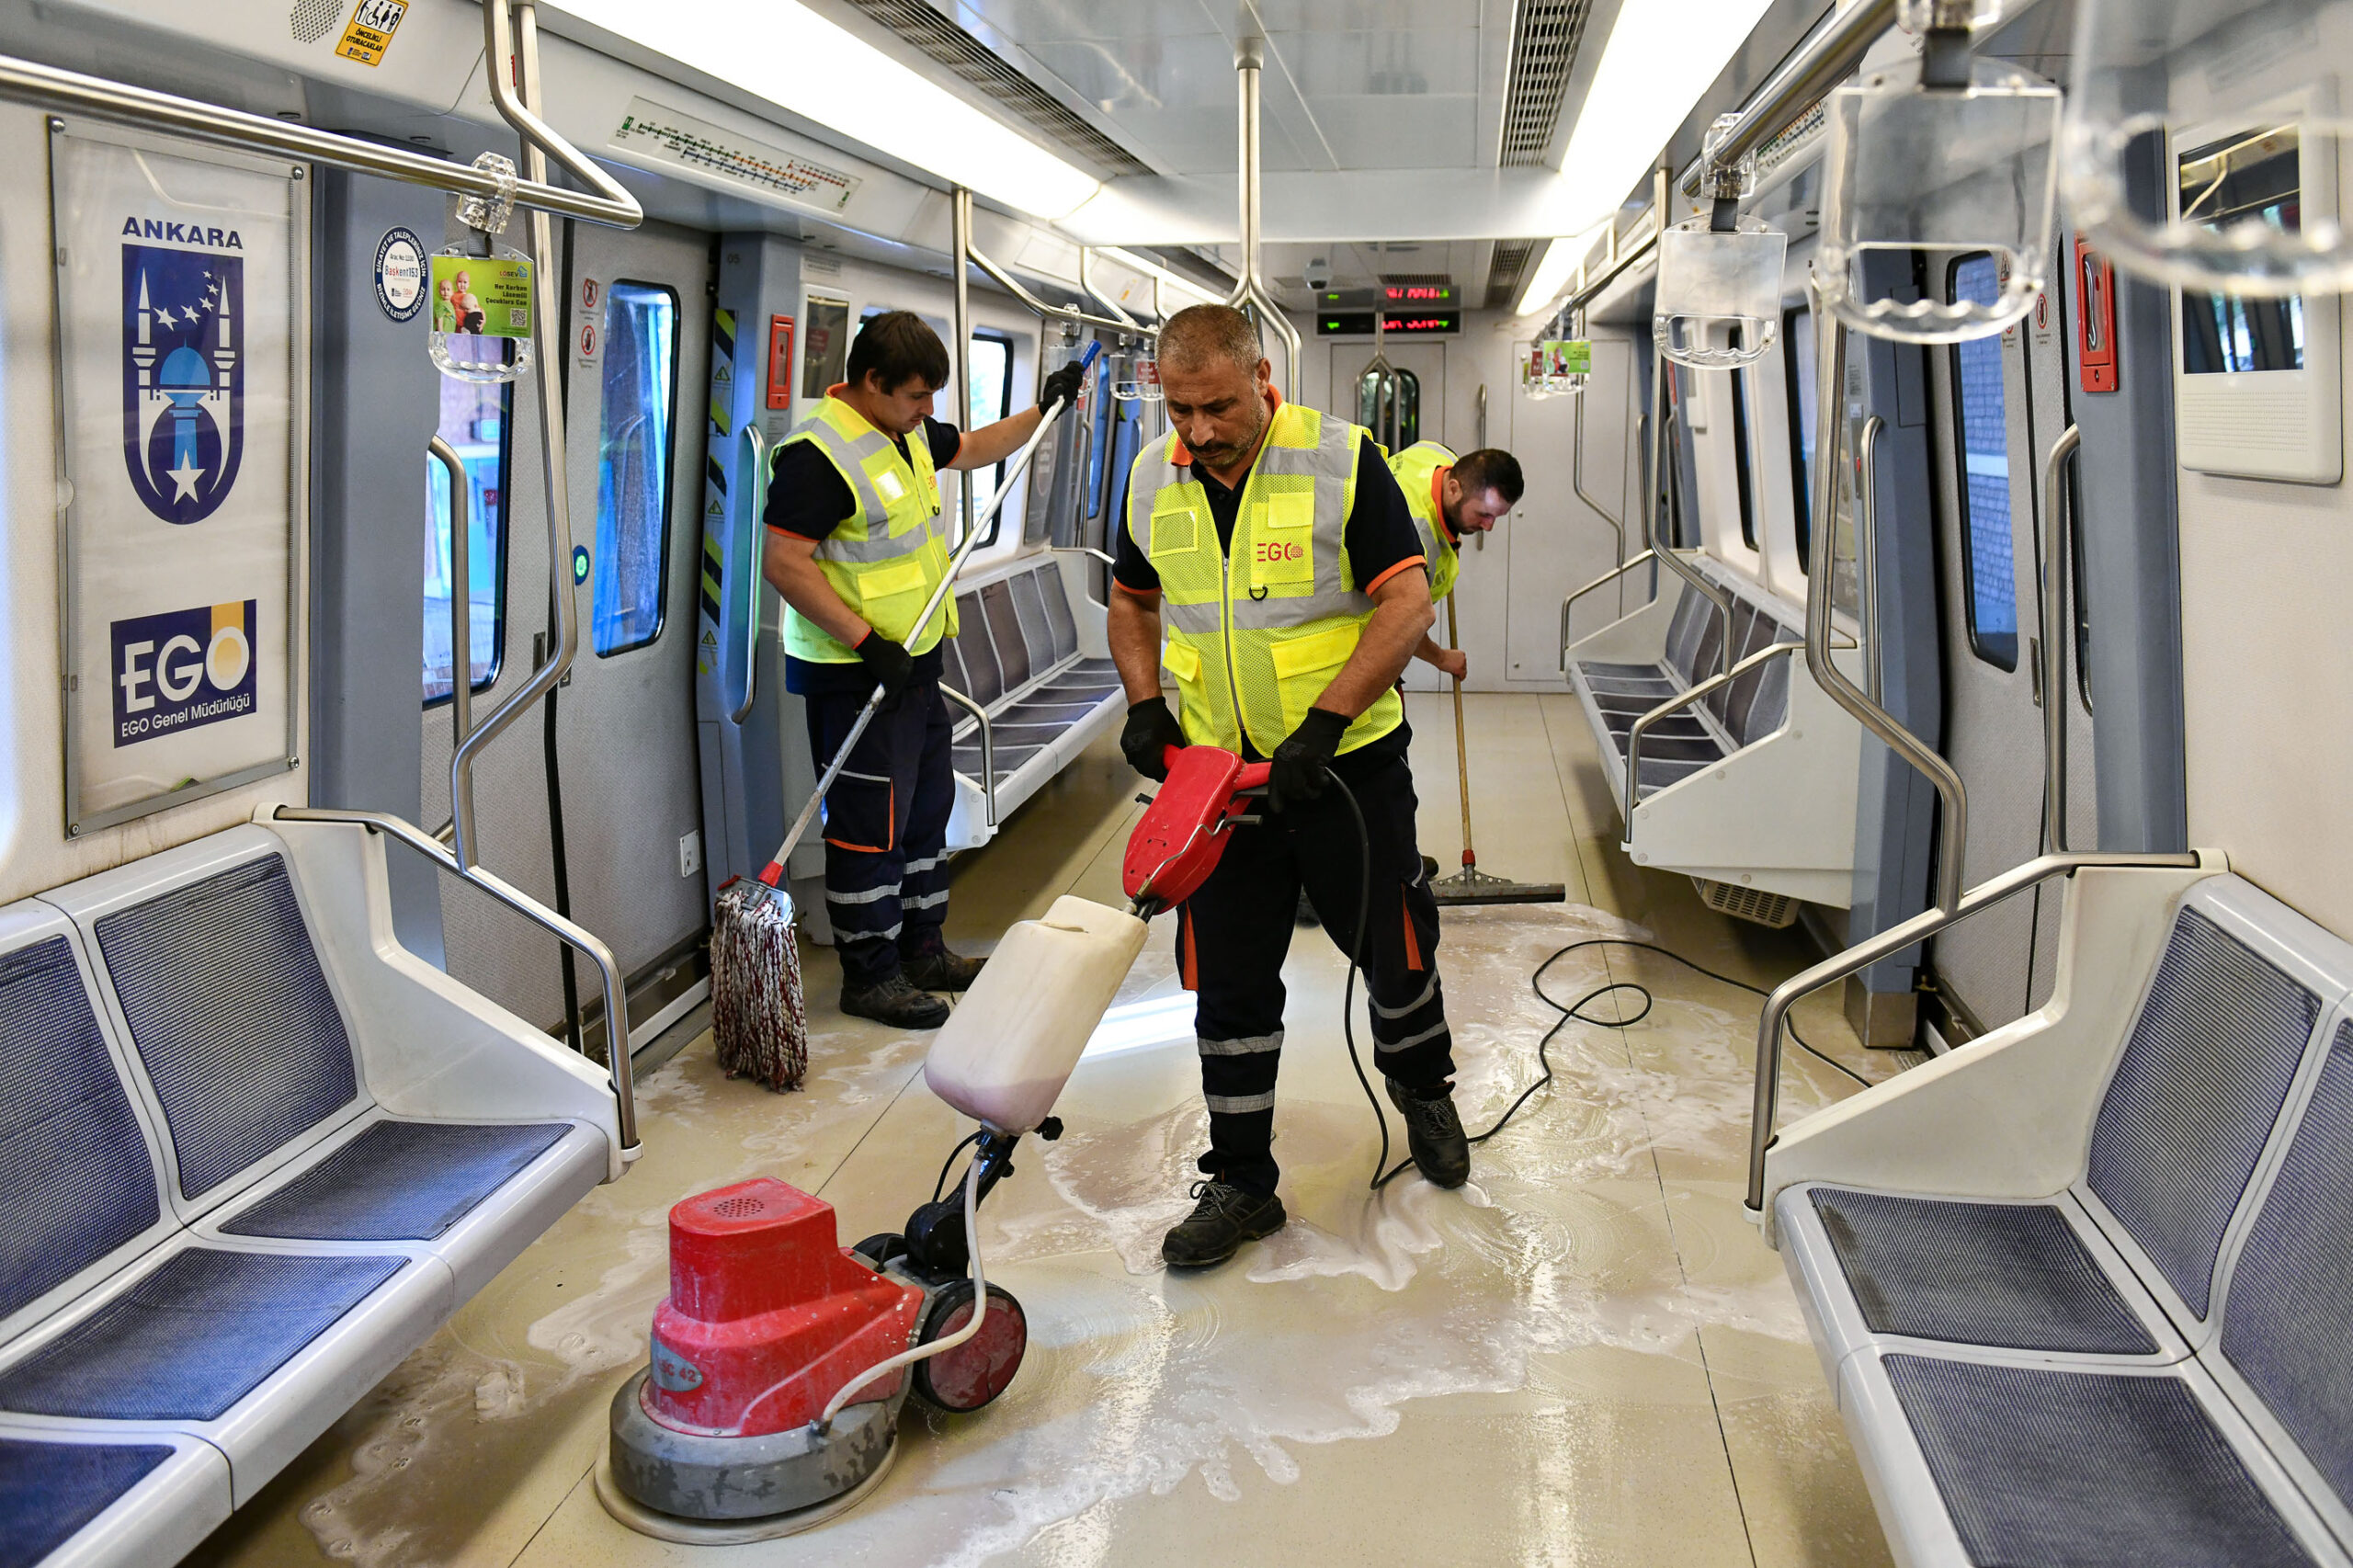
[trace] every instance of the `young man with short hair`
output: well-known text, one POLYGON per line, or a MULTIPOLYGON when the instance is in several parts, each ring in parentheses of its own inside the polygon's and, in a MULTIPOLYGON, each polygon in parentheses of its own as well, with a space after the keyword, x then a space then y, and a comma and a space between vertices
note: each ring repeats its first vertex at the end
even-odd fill
POLYGON ((1076 398, 1083 373, 1074 362, 1044 380, 1040 405, 968 434, 932 415, 934 396, 949 378, 949 351, 920 316, 901 310, 868 320, 850 348, 846 376, 779 447, 766 501, 763 575, 785 601, 786 688, 804 699, 813 754, 820 771, 832 760, 878 684, 888 695, 825 798, 826 901, 843 971, 842 1011, 907 1029, 938 1028, 949 1010, 932 992, 968 989, 984 961, 953 955, 942 937, 948 895, 945 837, 954 797, 950 716, 938 689, 943 640, 958 627, 951 595, 917 636, 914 621, 947 572, 950 552, 936 471, 988 468, 1015 452, 1037 427, 1047 406, 1076 398))

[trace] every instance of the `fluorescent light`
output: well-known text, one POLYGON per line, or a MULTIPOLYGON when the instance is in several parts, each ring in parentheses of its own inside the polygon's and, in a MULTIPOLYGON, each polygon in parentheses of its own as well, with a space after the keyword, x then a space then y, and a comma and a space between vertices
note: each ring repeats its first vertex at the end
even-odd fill
MULTIPOLYGON (((1624 0, 1564 153, 1560 193, 1547 202, 1562 218, 1555 233, 1580 235, 1611 216, 1768 10, 1772 0, 1624 0)), ((1535 314, 1550 304, 1588 248, 1557 240, 1547 249, 1519 302, 1518 314, 1535 314)))
POLYGON ((1118 247, 1102 247, 1100 253, 1125 267, 1159 279, 1166 285, 1192 295, 1202 302, 1222 304, 1225 297, 1212 293, 1200 285, 1149 259, 1126 249, 1118 247))
POLYGON ((1581 234, 1548 241, 1544 253, 1532 270, 1517 307, 1517 315, 1532 316, 1549 310, 1557 295, 1564 288, 1580 260, 1591 251, 1591 229, 1581 234))
POLYGON ((565 11, 889 155, 1028 214, 1051 221, 1065 216, 1097 194, 1101 182, 1006 127, 937 84, 791 0, 564 0, 565 11))

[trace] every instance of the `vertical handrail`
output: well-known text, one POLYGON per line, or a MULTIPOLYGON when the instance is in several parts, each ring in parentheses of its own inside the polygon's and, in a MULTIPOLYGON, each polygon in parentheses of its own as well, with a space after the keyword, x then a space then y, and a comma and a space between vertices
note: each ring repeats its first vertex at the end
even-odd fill
MULTIPOLYGON (((472 731, 470 546, 470 500, 463 461, 451 444, 437 433, 428 440, 428 453, 446 472, 450 492, 450 530, 449 557, 453 753, 462 746, 472 731)), ((453 843, 471 847, 473 816, 470 778, 462 799, 453 795, 451 805, 453 843)), ((461 858, 468 849, 457 850, 461 858)))
MULTIPOLYGON (((953 266, 953 328, 957 339, 954 357, 957 395, 961 404, 952 422, 961 430, 970 419, 971 399, 970 376, 971 347, 970 262, 972 252, 972 198, 970 188, 957 185, 951 193, 953 266)), ((960 537, 970 534, 974 526, 973 490, 970 471, 961 471, 957 477, 961 528, 960 537)))
POLYGON ((1844 427, 1847 330, 1827 308, 1818 278, 1812 286, 1819 324, 1816 438, 1821 479, 1813 488, 1806 637, 1806 666, 1818 687, 1933 784, 1942 802, 1936 907, 1949 915, 1959 907, 1962 888, 1962 858, 1967 837, 1966 786, 1951 765, 1837 670, 1830 656, 1836 505, 1841 465, 1836 460, 1838 437, 1844 427))
POLYGON ((510 11, 510 0, 484 0, 485 74, 493 100, 502 118, 519 134, 525 155, 525 177, 536 185, 546 185, 546 155, 551 153, 566 170, 606 201, 635 210, 638 204, 620 185, 540 118, 541 94, 539 86, 535 7, 531 0, 523 0, 510 11), (515 81, 503 67, 509 62, 509 44, 516 45, 520 56, 515 81))
POLYGON ((735 571, 749 571, 745 617, 744 656, 745 678, 744 697, 730 714, 731 723, 744 725, 756 700, 757 657, 763 592, 763 538, 758 519, 764 501, 767 473, 765 437, 756 419, 745 422, 739 439, 751 455, 749 483, 739 475, 737 505, 751 508, 751 527, 739 536, 745 558, 740 562, 729 562, 735 571))
POLYGON ((2067 502, 2062 478, 2065 464, 2080 447, 2080 429, 2072 424, 2058 437, 2045 463, 2040 526, 2041 539, 2040 617, 2043 648, 2040 672, 2046 771, 2043 809, 2043 835, 2046 853, 2067 853, 2067 715, 2064 650, 2074 642, 2065 633, 2064 603, 2070 545, 2069 529, 2061 521, 2067 502))
MULTIPOLYGON (((547 514, 550 596, 557 634, 551 658, 477 726, 454 751, 451 762, 451 801, 471 801, 473 767, 483 749, 563 680, 576 653, 578 635, 576 608, 570 575, 572 552, 562 378, 565 365, 556 280, 561 267, 549 216, 542 210, 529 213, 536 369, 547 514)), ((546 131, 536 111, 540 97, 535 6, 529 0, 510 11, 508 0, 484 0, 485 44, 495 102, 522 139, 523 173, 534 182, 546 179, 546 153, 535 136, 546 131), (502 81, 511 37, 520 99, 502 81)), ((474 838, 469 822, 460 824, 453 846, 461 869, 470 870, 476 863, 474 838)), ((608 1016, 608 1028, 617 1026, 626 1057, 626 1017, 608 1016)))
POLYGON ((1241 258, 1240 276, 1226 303, 1233 308, 1256 307, 1263 320, 1270 321, 1288 349, 1286 372, 1291 392, 1297 393, 1301 373, 1302 337, 1266 290, 1261 275, 1261 123, 1260 80, 1266 40, 1253 34, 1238 39, 1234 51, 1238 84, 1238 146, 1241 258))
POLYGON ((1655 356, 1650 438, 1646 444, 1649 473, 1644 489, 1643 526, 1645 548, 1692 590, 1704 596, 1715 606, 1723 624, 1716 674, 1728 668, 1732 660, 1732 596, 1714 584, 1686 559, 1675 544, 1662 544, 1656 537, 1657 517, 1666 493, 1668 451, 1667 431, 1672 418, 1666 378, 1674 372, 1665 356, 1655 356))
POLYGON ((1613 516, 1586 490, 1583 482, 1585 453, 1585 411, 1586 399, 1582 394, 1577 398, 1573 434, 1572 466, 1573 493, 1610 528, 1614 534, 1613 564, 1622 563, 1624 557, 1624 527, 1622 519, 1613 516))
POLYGON ((1869 658, 1865 668, 1867 693, 1871 701, 1883 707, 1883 667, 1878 583, 1877 491, 1876 477, 1877 447, 1886 425, 1881 416, 1873 413, 1865 419, 1858 442, 1857 544, 1859 617, 1869 658))

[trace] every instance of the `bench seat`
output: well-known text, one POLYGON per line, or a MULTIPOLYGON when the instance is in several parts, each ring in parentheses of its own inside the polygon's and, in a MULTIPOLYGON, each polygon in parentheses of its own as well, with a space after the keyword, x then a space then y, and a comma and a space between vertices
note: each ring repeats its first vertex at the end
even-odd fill
POLYGON ((2091 954, 2115 961, 2136 949, 2128 913, 2068 911, 2062 992, 2044 1010, 1787 1131, 1767 1159, 1772 1226, 1899 1562, 1908 1564, 2340 1564, 2353 1562, 2353 1378, 2344 1370, 2347 1302, 2353 1301, 2353 949, 2236 878, 2210 875, 2144 916, 2154 926, 2131 973, 2091 982, 2079 969, 2091 954), (2061 1190, 2026 1195, 2000 1139, 1984 1140, 1981 1175, 1968 1179, 1973 1129, 1963 1119, 1945 1126, 1957 1154, 1905 1155, 1906 1129, 1947 1103, 2017 1122, 2057 1142, 2074 1175, 2061 1190), (1941 1191, 1925 1190, 1908 1159, 1942 1160, 1941 1191), (2127 1005, 2102 1018, 2097 1005, 2120 994, 2127 1005))
POLYGON ((258 1491, 586 1191, 624 1165, 606 1077, 392 942, 381 839, 353 824, 240 827, 0 910, 0 1563, 163 1563, 176 1560, 258 1491))

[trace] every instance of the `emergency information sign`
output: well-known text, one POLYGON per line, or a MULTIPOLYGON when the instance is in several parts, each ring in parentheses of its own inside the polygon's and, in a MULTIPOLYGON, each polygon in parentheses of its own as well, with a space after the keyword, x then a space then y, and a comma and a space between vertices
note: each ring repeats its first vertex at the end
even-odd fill
POLYGON ((409 0, 359 0, 335 51, 337 56, 371 67, 379 66, 409 5, 409 0))
POLYGON ((295 756, 297 608, 290 588, 301 517, 302 310, 306 283, 307 186, 287 163, 203 149, 142 132, 62 123, 50 136, 64 423, 60 522, 64 561, 59 608, 64 630, 65 831, 72 835, 288 770, 295 756))

